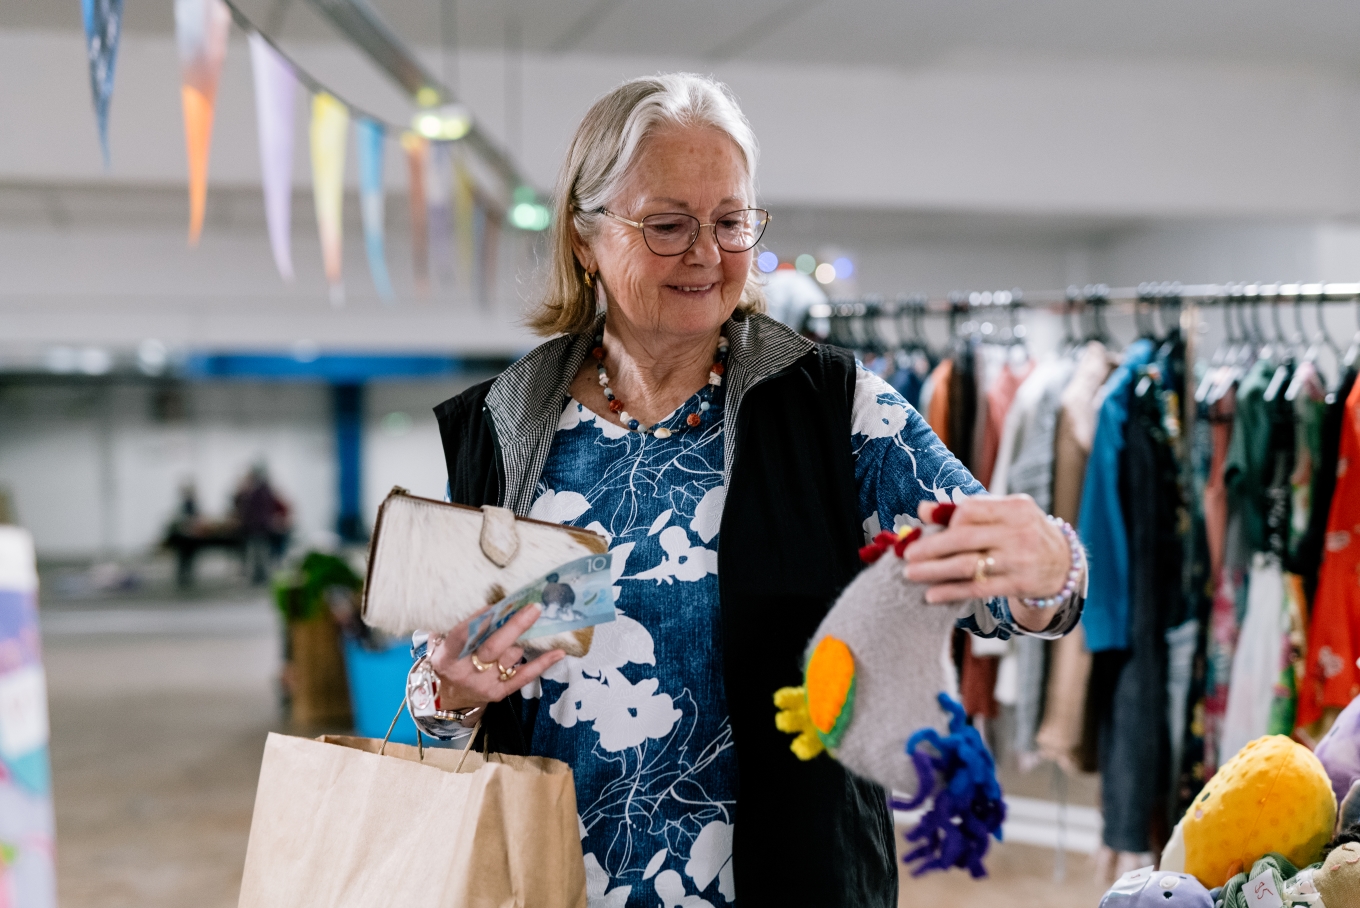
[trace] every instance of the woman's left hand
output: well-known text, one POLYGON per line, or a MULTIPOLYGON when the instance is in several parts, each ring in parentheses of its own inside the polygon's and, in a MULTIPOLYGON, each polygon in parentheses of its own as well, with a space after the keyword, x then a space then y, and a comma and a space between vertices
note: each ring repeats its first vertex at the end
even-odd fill
MULTIPOLYGON (((932 604, 978 598, 1009 597, 1013 618, 1028 630, 1043 630, 1057 606, 1041 609, 1022 604, 1021 598, 1037 599, 1054 595, 1064 587, 1071 564, 1071 551, 1063 534, 1027 494, 998 497, 978 497, 959 502, 946 530, 919 539, 904 550, 906 579, 931 585, 925 599, 932 604)), ((922 503, 918 516, 928 524, 936 503, 922 503)))

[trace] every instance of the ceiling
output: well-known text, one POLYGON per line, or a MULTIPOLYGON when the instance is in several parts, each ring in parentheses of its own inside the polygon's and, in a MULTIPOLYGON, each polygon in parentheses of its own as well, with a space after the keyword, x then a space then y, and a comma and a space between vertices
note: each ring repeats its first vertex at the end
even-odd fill
MULTIPOLYGON (((526 51, 785 63, 847 64, 914 68, 943 60, 1075 57, 1112 61, 1155 59, 1255 63, 1360 72, 1360 19, 1353 0, 1310 0, 1306 4, 1269 0, 1024 0, 556 0, 369 0, 400 35, 415 44, 499 49, 516 40, 526 51)), ((257 24, 285 40, 331 40, 335 33, 305 0, 239 0, 257 24)), ((0 28, 80 28, 80 6, 70 0, 0 0, 0 28)), ((169 33, 173 27, 173 0, 125 0, 125 29, 131 33, 169 33)))

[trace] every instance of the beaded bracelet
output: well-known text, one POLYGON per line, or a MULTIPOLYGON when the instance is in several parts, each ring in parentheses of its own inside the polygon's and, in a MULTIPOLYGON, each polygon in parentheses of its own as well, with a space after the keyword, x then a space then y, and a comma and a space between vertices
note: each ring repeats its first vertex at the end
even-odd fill
POLYGON ((1070 555, 1070 566, 1065 583, 1061 590, 1053 596, 1040 598, 1021 598, 1021 602, 1028 607, 1043 609, 1058 605, 1066 600, 1075 593, 1085 562, 1085 554, 1074 529, 1064 520, 1052 515, 1045 516, 1060 529, 1069 547, 1070 555))

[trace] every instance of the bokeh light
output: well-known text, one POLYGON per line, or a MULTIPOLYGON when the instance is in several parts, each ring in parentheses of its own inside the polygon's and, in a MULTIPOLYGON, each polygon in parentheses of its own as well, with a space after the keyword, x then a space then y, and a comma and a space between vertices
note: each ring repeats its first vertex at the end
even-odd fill
POLYGON ((832 262, 837 279, 844 280, 848 279, 854 275, 855 269, 853 262, 848 257, 839 257, 832 262))
POLYGON ((835 280, 837 276, 836 268, 831 263, 821 263, 816 268, 814 274, 817 281, 822 284, 828 284, 835 280))
POLYGON ((805 253, 798 256, 795 260, 795 266, 798 271, 804 274, 812 274, 816 267, 816 259, 810 254, 805 253))
POLYGON ((757 259, 757 265, 760 270, 765 273, 770 273, 777 269, 779 265, 779 261, 778 257, 774 252, 766 251, 760 254, 757 259))

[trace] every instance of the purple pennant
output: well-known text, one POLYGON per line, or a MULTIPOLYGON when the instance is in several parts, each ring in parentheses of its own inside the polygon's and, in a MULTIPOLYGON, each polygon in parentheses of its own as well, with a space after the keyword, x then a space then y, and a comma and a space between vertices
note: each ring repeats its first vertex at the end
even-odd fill
POLYGON ((107 132, 108 114, 113 87, 116 59, 121 28, 122 0, 82 0, 82 7, 93 100, 105 169, 111 166, 107 132))
POLYGON ((428 214, 428 234, 429 250, 435 276, 441 285, 447 286, 452 282, 453 274, 451 251, 451 179, 452 175, 451 154, 451 143, 444 141, 430 141, 429 146, 428 166, 425 173, 426 206, 428 214))
POLYGON ((262 35, 251 33, 249 38, 254 76, 262 179, 267 225, 274 261, 281 276, 290 282, 294 275, 291 253, 291 210, 294 137, 296 118, 297 78, 290 66, 262 35))

